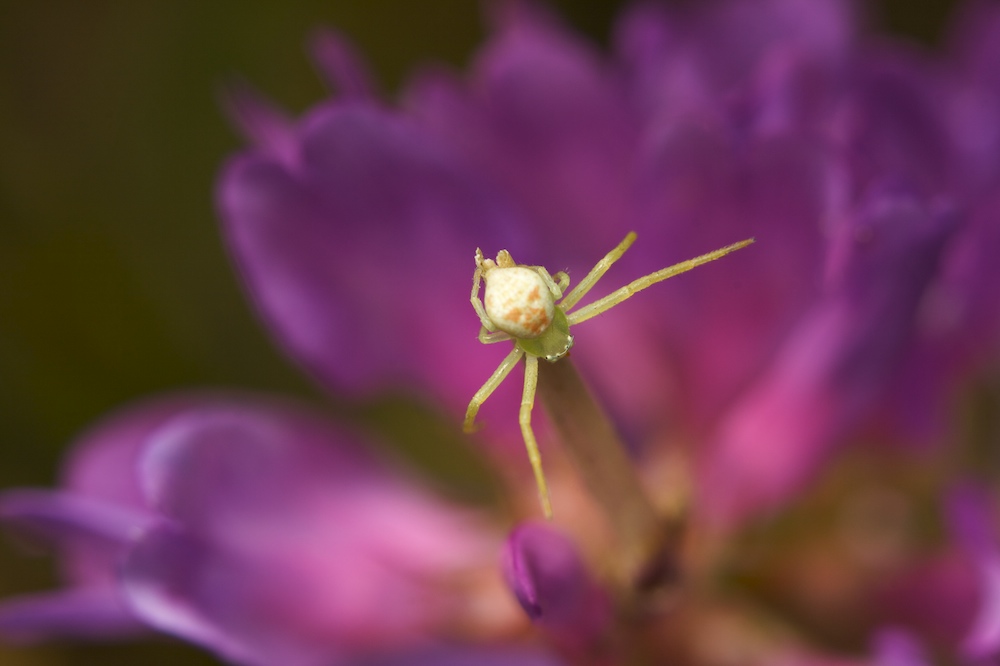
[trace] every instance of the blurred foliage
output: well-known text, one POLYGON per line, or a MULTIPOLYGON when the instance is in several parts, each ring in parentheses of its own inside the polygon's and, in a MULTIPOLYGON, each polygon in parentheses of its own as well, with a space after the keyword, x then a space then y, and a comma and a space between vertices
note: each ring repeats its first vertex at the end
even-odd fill
MULTIPOLYGON (((304 37, 317 25, 335 26, 352 39, 369 60, 385 91, 395 90, 415 64, 431 60, 462 66, 485 34, 478 3, 467 0, 299 0, 283 3, 261 1, 125 0, 0 0, 0 301, 0 486, 52 484, 63 448, 80 429, 115 406, 145 395, 197 386, 234 386, 303 396, 319 401, 324 399, 272 346, 246 305, 217 232, 213 204, 213 180, 221 162, 242 144, 219 111, 218 93, 225 83, 243 78, 295 112, 325 95, 303 52, 304 37)), ((3 664, 213 663, 193 649, 160 639, 148 643, 104 646, 54 645, 32 648, 0 648, 3 664)), ((887 0, 886 24, 931 42, 949 5, 943 1, 887 0)), ((0 550, 0 596, 56 585, 48 559, 23 559, 6 546, 0 550)), ((622 1, 554 2, 568 21, 603 45, 622 1)), ((445 482, 458 478, 455 460, 447 468, 403 435, 399 426, 382 429, 400 442, 403 454, 425 468, 440 464, 445 482)), ((409 409, 406 417, 425 423, 432 417, 409 409)), ((384 405, 362 410, 367 417, 385 415, 384 405)), ((350 405, 333 405, 338 414, 349 413, 350 405)))

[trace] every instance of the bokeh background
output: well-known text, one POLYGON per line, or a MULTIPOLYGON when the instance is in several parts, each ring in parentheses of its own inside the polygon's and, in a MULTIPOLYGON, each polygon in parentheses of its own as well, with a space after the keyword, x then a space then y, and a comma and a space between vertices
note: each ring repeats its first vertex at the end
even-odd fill
MULTIPOLYGON (((435 60, 461 68, 486 33, 479 4, 473 0, 301 0, 278 3, 253 0, 0 0, 0 487, 54 484, 64 447, 77 432, 117 405, 159 392, 206 386, 239 387, 324 399, 271 345, 245 303, 219 238, 213 206, 213 182, 221 161, 242 144, 220 112, 220 92, 226 84, 244 79, 296 113, 326 94, 304 54, 303 40, 316 25, 333 25, 351 38, 368 59, 388 99, 417 64, 435 60)), ((218 663, 200 651, 165 638, 108 645, 66 643, 29 647, 0 645, 0 665, 218 663)), ((886 0, 868 3, 875 23, 905 37, 933 46, 950 11, 949 0, 886 0)), ((56 585, 51 561, 0 543, 0 597, 56 585)), ((568 22, 604 46, 620 0, 562 0, 551 2, 568 22)), ((454 450, 436 457, 385 426, 404 456, 457 485, 464 473, 468 486, 475 461, 454 450)), ((383 405, 361 408, 362 418, 377 420, 383 405)))

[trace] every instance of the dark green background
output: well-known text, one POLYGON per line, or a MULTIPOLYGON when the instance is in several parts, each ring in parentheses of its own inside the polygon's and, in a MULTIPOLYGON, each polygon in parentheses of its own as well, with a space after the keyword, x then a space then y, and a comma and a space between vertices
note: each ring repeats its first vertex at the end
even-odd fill
MULTIPOLYGON (((317 397, 313 388, 279 356, 247 309, 218 237, 212 203, 214 178, 220 162, 241 144, 219 111, 218 94, 223 84, 243 77, 291 110, 300 111, 325 93, 305 56, 302 42, 310 29, 321 24, 335 26, 351 37, 369 60, 385 91, 394 91, 416 63, 434 60, 461 66, 485 33, 474 0, 339 0, 280 2, 253 0, 0 0, 0 486, 52 484, 65 443, 80 429, 116 405, 155 392, 199 386, 234 386, 317 397)), ((162 639, 151 643, 99 646, 62 644, 31 648, 0 648, 0 664, 122 664, 213 663, 197 650, 162 639)), ((895 30, 932 42, 947 10, 947 2, 895 0, 884 4, 884 22, 895 30)), ((25 557, 6 545, 0 547, 0 597, 54 585, 50 559, 25 557)), ((620 1, 555 3, 572 24, 603 43, 620 1)))

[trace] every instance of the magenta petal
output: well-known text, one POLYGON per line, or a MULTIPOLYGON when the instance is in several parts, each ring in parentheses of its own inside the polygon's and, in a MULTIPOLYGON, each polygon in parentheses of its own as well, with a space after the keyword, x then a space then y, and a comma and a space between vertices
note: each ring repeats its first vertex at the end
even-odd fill
POLYGON ((548 526, 536 523, 525 523, 516 528, 510 535, 503 553, 502 564, 504 576, 521 605, 532 620, 552 633, 559 640, 573 644, 578 647, 598 642, 611 619, 609 599, 592 579, 574 544, 568 537, 548 526))
POLYGON ((981 579, 980 586, 980 605, 973 624, 964 638, 961 647, 963 653, 973 659, 982 659, 1000 654, 1000 553, 995 553, 990 557, 980 557, 977 563, 979 567, 981 579))
POLYGON ((644 216, 650 220, 648 233, 637 241, 635 251, 649 265, 659 253, 662 265, 698 255, 747 237, 757 237, 757 244, 712 265, 675 278, 642 298, 653 304, 658 333, 667 339, 662 345, 677 355, 677 417, 703 428, 763 364, 779 339, 816 299, 821 279, 822 247, 821 222, 829 203, 830 172, 827 157, 811 143, 786 138, 759 140, 736 146, 722 129, 687 122, 657 140, 651 139, 639 178, 644 216))
MULTIPOLYGON (((348 663, 360 666, 479 664, 501 666, 507 664, 553 665, 559 662, 535 651, 454 649, 418 647, 398 652, 389 644, 375 651, 388 654, 341 655, 331 639, 320 634, 310 637, 282 632, 281 609, 267 607, 258 596, 261 587, 251 581, 262 572, 245 569, 246 562, 167 527, 149 534, 137 547, 124 568, 125 589, 129 600, 140 616, 154 627, 210 648, 228 660, 254 666, 314 666, 348 663)), ((275 576, 274 585, 287 585, 291 582, 275 576)), ((388 606, 396 600, 384 597, 381 602, 388 606)))
POLYGON ((958 545, 968 553, 976 567, 980 583, 979 594, 979 606, 971 626, 962 641, 961 650, 966 657, 973 660, 982 660, 1000 655, 1000 546, 997 541, 996 516, 992 506, 992 496, 985 488, 971 484, 965 484, 952 490, 948 496, 947 511, 948 524, 958 545))
POLYGON ((652 124, 670 128, 675 122, 695 119, 711 123, 724 117, 733 94, 752 80, 776 58, 789 58, 807 64, 815 75, 813 83, 826 80, 847 63, 855 36, 853 3, 836 0, 751 0, 710 4, 696 11, 672 10, 650 3, 640 3, 620 19, 615 36, 616 49, 621 55, 633 84, 632 93, 644 117, 652 124))
POLYGON ((294 171, 259 155, 248 155, 231 162, 219 185, 219 201, 229 242, 255 304, 290 353, 330 388, 368 390, 390 383, 419 382, 458 407, 498 362, 485 358, 475 337, 479 325, 468 302, 475 247, 517 249, 520 224, 467 166, 402 119, 365 104, 342 104, 319 108, 300 128, 302 168, 294 171))
POLYGON ((121 613, 95 602, 92 623, 75 619, 91 600, 90 589, 104 590, 115 599, 121 593, 137 616, 150 625, 198 642, 240 663, 325 664, 342 652, 366 655, 429 645, 466 602, 443 582, 479 568, 484 555, 495 548, 494 536, 476 518, 437 499, 375 460, 365 445, 311 412, 273 399, 205 397, 159 400, 119 414, 84 436, 70 468, 73 493, 13 491, 0 504, 7 519, 58 541, 74 581, 86 584, 70 592, 19 601, 0 613, 9 616, 11 633, 101 635, 116 629, 121 613), (131 479, 101 490, 98 483, 106 475, 125 474, 131 479))
POLYGON ((956 68, 963 84, 950 100, 949 110, 953 140, 964 153, 967 167, 971 167, 966 175, 972 183, 995 188, 1000 171, 1000 69, 997 65, 1000 60, 1000 11, 994 2, 987 0, 971 0, 958 5, 958 17, 953 23, 949 41, 960 67, 956 68))
POLYGON ((991 494, 984 488, 967 482, 951 490, 947 498, 946 510, 949 528, 957 542, 965 549, 978 556, 986 555, 998 549, 997 540, 996 517, 991 509, 992 503, 991 494))
POLYGON ((255 655, 265 655, 253 663, 311 663, 319 655, 377 652, 422 644, 456 611, 460 598, 434 583, 476 566, 493 544, 492 535, 465 513, 448 506, 383 467, 362 452, 360 443, 325 421, 306 412, 262 402, 192 410, 163 427, 151 441, 139 469, 150 503, 172 522, 146 534, 129 553, 125 565, 125 588, 138 613, 153 625, 244 661, 255 655))
POLYGON ((888 194, 875 200, 853 223, 844 226, 840 244, 831 254, 831 291, 801 322, 770 366, 726 416, 720 425, 715 448, 707 454, 701 492, 706 512, 725 523, 762 509, 771 509, 800 490, 827 459, 835 442, 867 415, 888 386, 911 338, 914 319, 923 293, 933 277, 946 241, 956 228, 957 216, 948 212, 931 212, 906 195, 888 194))
POLYGON ((155 509, 193 529, 208 531, 222 529, 238 516, 261 520, 268 516, 276 517, 317 488, 331 484, 331 489, 366 484, 373 481, 374 464, 359 443, 308 412, 261 401, 254 403, 247 401, 241 404, 221 404, 189 410, 162 427, 150 441, 137 469, 146 497, 155 509))
POLYGON ((50 543, 58 550, 65 577, 75 585, 104 585, 113 583, 114 568, 132 539, 138 536, 154 519, 152 515, 128 506, 73 493, 26 490, 14 490, 0 495, 0 519, 17 530, 50 543))
MULTIPOLYGON (((1000 210, 1000 198, 994 192, 978 203, 968 222, 957 235, 946 256, 943 274, 922 308, 920 344, 911 353, 906 362, 906 373, 899 380, 892 394, 898 431, 907 439, 923 443, 948 445, 948 430, 952 425, 953 396, 994 362, 1000 338, 1000 300, 996 296, 1000 291, 1000 264, 996 260, 1000 247, 1000 225, 996 224, 1000 210)), ((1000 112, 993 123, 1000 133, 1000 112)))
POLYGON ((72 493, 143 511, 149 507, 139 486, 136 469, 141 452, 151 434, 177 414, 203 404, 213 404, 234 399, 225 395, 206 392, 193 392, 157 397, 122 407, 101 420, 75 440, 64 464, 63 485, 72 493))
POLYGON ((126 507, 78 495, 57 492, 26 490, 6 491, 0 498, 0 519, 32 534, 59 543, 83 542, 91 545, 110 546, 121 546, 137 536, 151 521, 151 516, 126 507))
POLYGON ((988 0, 969 0, 958 7, 958 14, 950 30, 950 45, 964 69, 980 82, 1000 90, 1000 68, 996 67, 1000 59, 1000 10, 995 3, 988 0))
POLYGON ((248 585, 255 573, 246 570, 239 561, 170 526, 165 526, 147 533, 133 548, 123 567, 123 591, 135 613, 151 626, 210 648, 227 659, 240 663, 265 665, 281 663, 293 666, 323 663, 321 654, 309 652, 297 644, 282 642, 274 631, 259 631, 267 626, 267 618, 253 616, 262 609, 258 600, 253 598, 253 587, 248 585))
POLYGON ((72 589, 48 594, 41 594, 5 600, 0 606, 0 634, 8 641, 35 641, 54 637, 84 639, 108 639, 139 633, 144 630, 144 626, 123 602, 117 589, 109 586, 72 589))
POLYGON ((527 2, 496 6, 502 17, 497 32, 477 56, 467 85, 440 74, 428 74, 411 87, 406 97, 416 116, 504 187, 529 218, 539 247, 553 260, 568 262, 573 269, 588 249, 601 257, 633 226, 630 177, 635 156, 637 127, 626 105, 622 83, 596 50, 527 2))
POLYGON ((63 484, 67 490, 65 496, 54 495, 50 502, 52 510, 66 505, 74 511, 67 515, 86 526, 92 534, 103 534, 104 544, 97 544, 92 536, 85 542, 78 540, 61 542, 60 556, 67 579, 78 583, 110 582, 113 578, 126 539, 134 538, 150 522, 153 510, 140 484, 139 467, 146 446, 157 431, 178 415, 212 405, 228 405, 240 400, 231 395, 207 392, 192 392, 149 399, 122 408, 106 417, 83 433, 73 444, 64 466, 63 484))
POLYGON ((315 62, 331 87, 346 98, 371 99, 374 95, 374 87, 371 76, 365 63, 347 39, 340 32, 327 28, 323 28, 315 32, 309 41, 310 51, 315 62))
POLYGON ((950 190, 953 184, 950 180, 954 166, 954 149, 948 135, 941 100, 947 97, 948 89, 944 74, 934 71, 932 63, 901 50, 890 53, 875 52, 868 57, 869 64, 858 73, 852 95, 845 100, 836 121, 835 141, 842 142, 842 150, 849 163, 849 173, 859 200, 868 195, 871 187, 881 185, 888 179, 904 182, 927 196, 934 196, 950 190))
POLYGON ((224 101, 231 120, 244 136, 260 149, 285 164, 290 165, 294 164, 298 158, 293 122, 285 113, 248 86, 242 83, 227 91, 224 101))
POLYGON ((763 56, 776 49, 792 49, 808 53, 819 59, 833 62, 845 58, 853 45, 856 20, 853 3, 843 0, 739 0, 715 5, 712 10, 701 13, 693 35, 704 50, 701 55, 713 63, 716 76, 722 81, 738 81, 747 76, 748 68, 758 64, 763 56))
POLYGON ((567 663, 539 650, 508 648, 495 648, 484 649, 453 647, 451 648, 435 648, 428 650, 420 650, 399 655, 395 654, 387 657, 364 658, 350 662, 353 666, 528 666, 556 666, 567 663))
POLYGON ((874 666, 926 666, 930 663, 916 638, 904 631, 896 629, 885 629, 878 633, 873 642, 874 666))
POLYGON ((244 545, 271 535, 276 552, 286 549, 294 558, 295 547, 320 547, 327 538, 331 547, 346 548, 354 544, 384 550, 379 557, 402 556, 417 569, 453 566, 478 552, 488 534, 479 531, 468 515, 437 499, 400 474, 396 474, 368 454, 359 440, 311 412, 261 401, 197 409, 175 419, 152 439, 138 470, 152 506, 190 531, 221 541, 233 540, 244 545), (351 545, 349 536, 362 541, 351 545))

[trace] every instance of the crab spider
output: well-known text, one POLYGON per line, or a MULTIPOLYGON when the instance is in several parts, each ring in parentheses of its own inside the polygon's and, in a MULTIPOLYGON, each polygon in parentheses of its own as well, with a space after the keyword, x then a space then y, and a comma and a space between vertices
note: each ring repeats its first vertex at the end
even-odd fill
POLYGON ((516 264, 507 250, 500 250, 495 261, 486 259, 480 249, 476 250, 471 302, 481 322, 479 341, 487 345, 513 339, 515 346, 492 375, 473 397, 468 407, 464 423, 464 432, 472 432, 479 408, 524 357, 525 361, 524 385, 519 416, 519 422, 538 489, 545 517, 551 518, 551 503, 531 422, 538 375, 538 358, 554 363, 567 355, 574 344, 574 336, 570 334, 570 326, 600 315, 645 288, 749 245, 754 239, 745 240, 649 274, 575 311, 571 310, 635 241, 637 235, 631 231, 618 246, 601 259, 576 287, 563 297, 571 279, 564 271, 551 276, 544 267, 516 264), (483 280, 487 283, 483 300, 479 296, 483 280))

